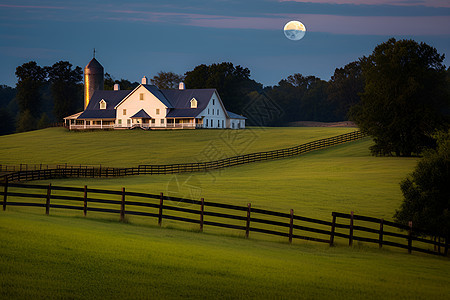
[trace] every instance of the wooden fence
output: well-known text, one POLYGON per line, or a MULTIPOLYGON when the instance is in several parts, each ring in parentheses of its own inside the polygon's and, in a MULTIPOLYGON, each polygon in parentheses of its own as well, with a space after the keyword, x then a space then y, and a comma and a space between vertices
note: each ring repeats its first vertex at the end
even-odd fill
POLYGON ((158 195, 126 191, 124 187, 119 191, 87 188, 66 187, 47 185, 39 185, 12 183, 5 182, 0 184, 3 188, 1 194, 3 210, 10 206, 19 206, 38 207, 44 209, 47 215, 54 209, 78 210, 83 212, 84 216, 89 212, 99 212, 117 214, 122 222, 127 215, 155 218, 160 226, 164 219, 197 224, 202 232, 206 225, 237 230, 245 233, 246 238, 252 232, 284 237, 291 243, 293 239, 299 239, 330 244, 334 246, 336 238, 345 238, 351 246, 354 240, 377 244, 381 247, 388 246, 407 249, 409 253, 415 251, 438 255, 448 255, 448 241, 434 240, 424 237, 423 231, 413 228, 411 222, 408 227, 401 224, 370 217, 332 212, 332 222, 296 215, 292 209, 287 213, 279 212, 252 207, 250 203, 246 206, 240 206, 207 201, 203 199, 197 200, 172 197, 162 194, 158 195), (397 241, 389 240, 393 236, 397 241), (402 233, 401 230, 406 230, 407 234, 402 233), (190 204, 183 207, 179 204, 190 204), (340 223, 337 219, 346 221, 340 223), (354 224, 360 221, 362 225, 354 224), (375 239, 370 234, 377 235, 375 239))
MULTIPOLYGON (((124 168, 117 168, 97 166, 79 166, 59 164, 54 168, 46 168, 41 165, 34 165, 34 168, 21 169, 3 176, 10 182, 20 181, 43 180, 56 178, 79 177, 118 177, 134 175, 154 175, 206 171, 267 160, 283 158, 294 156, 340 144, 360 139, 366 136, 360 131, 353 132, 333 137, 322 139, 297 146, 278 150, 245 154, 208 162, 161 165, 139 165, 138 167, 124 168)), ((0 171, 7 168, 9 167, 0 165, 0 171)))

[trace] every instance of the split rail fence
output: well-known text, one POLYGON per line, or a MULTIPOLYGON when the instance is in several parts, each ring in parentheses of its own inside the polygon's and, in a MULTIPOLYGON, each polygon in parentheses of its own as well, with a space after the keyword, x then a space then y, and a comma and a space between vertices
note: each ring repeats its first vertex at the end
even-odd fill
POLYGON ((119 216, 120 221, 124 221, 127 216, 137 216, 155 218, 161 227, 163 219, 196 224, 202 232, 205 226, 220 227, 240 231, 248 237, 251 232, 283 237, 291 243, 293 239, 307 240, 332 245, 336 244, 335 239, 340 238, 347 239, 350 246, 356 241, 378 244, 380 248, 386 246, 408 249, 409 254, 413 251, 448 256, 448 239, 434 238, 409 224, 409 226, 371 217, 333 212, 331 222, 302 216, 295 214, 293 209, 286 213, 252 207, 250 203, 246 206, 242 206, 206 201, 202 198, 197 200, 166 196, 162 193, 158 195, 126 191, 124 187, 119 191, 99 189, 57 186, 14 183, 5 182, 0 184, 3 188, 1 194, 3 210, 10 206, 35 207, 43 209, 47 215, 53 209, 75 210, 82 211, 85 217, 90 212, 97 212, 115 214, 119 216))
MULTIPOLYGON (((34 167, 23 165, 11 172, 14 166, 9 166, 10 172, 2 176, 10 182, 53 179, 56 178, 79 177, 119 177, 135 175, 156 175, 206 171, 224 168, 239 165, 267 160, 283 158, 294 156, 360 139, 366 136, 360 131, 352 132, 303 144, 298 146, 271 151, 252 153, 243 155, 235 156, 209 162, 189 163, 162 165, 139 165, 138 167, 124 168, 117 168, 97 166, 77 166, 62 164, 49 168, 49 165, 33 165, 34 167)), ((0 165, 0 172, 8 172, 8 166, 0 165)))

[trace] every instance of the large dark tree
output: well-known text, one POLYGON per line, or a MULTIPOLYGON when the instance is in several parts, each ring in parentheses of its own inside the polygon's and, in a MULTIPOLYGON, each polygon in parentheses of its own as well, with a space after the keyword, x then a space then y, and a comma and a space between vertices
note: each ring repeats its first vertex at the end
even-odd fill
POLYGON ((151 79, 150 80, 151 83, 155 85, 160 89, 176 89, 179 87, 179 83, 184 81, 184 76, 171 72, 166 72, 160 71, 151 79))
POLYGON ((371 149, 374 155, 388 155, 394 153, 398 156, 409 156, 413 153, 419 153, 431 143, 431 135, 436 129, 447 126, 448 118, 445 114, 449 106, 446 79, 446 71, 443 64, 444 56, 439 54, 436 49, 424 43, 418 43, 412 40, 403 40, 397 41, 393 37, 386 42, 377 46, 369 57, 362 57, 361 63, 365 84, 365 89, 362 95, 360 104, 354 106, 351 110, 351 117, 362 130, 374 138, 375 144, 371 149))
POLYGON ((29 62, 17 67, 15 73, 18 79, 18 82, 16 86, 17 91, 17 95, 16 97, 20 112, 23 113, 28 110, 32 117, 36 117, 40 116, 41 110, 41 89, 46 80, 47 75, 46 73, 46 69, 39 66, 33 61, 29 62))
POLYGON ((250 78, 250 69, 239 66, 235 66, 229 62, 225 62, 218 64, 213 64, 208 66, 203 64, 196 67, 192 71, 186 72, 184 81, 186 85, 186 88, 192 89, 199 88, 213 88, 217 89, 226 108, 236 113, 241 114, 250 100, 249 93, 253 91, 262 89, 262 85, 251 79, 250 78))
POLYGON ((66 61, 61 61, 48 68, 48 75, 51 85, 51 89, 54 105, 53 109, 56 119, 60 121, 67 116, 73 114, 83 107, 82 87, 81 83, 83 74, 82 69, 78 66, 72 69, 72 64, 66 61))
POLYGON ((10 134, 14 132, 15 130, 14 119, 12 115, 9 110, 5 107, 0 107, 0 135, 10 134))
POLYGON ((360 102, 360 95, 364 90, 364 79, 362 75, 361 66, 359 60, 348 64, 342 68, 337 68, 334 73, 329 82, 328 93, 328 100, 335 108, 335 115, 341 120, 347 120, 349 108, 360 102))
POLYGON ((418 163, 413 173, 401 183, 401 188, 404 198, 400 208, 396 213, 394 217, 397 221, 406 224, 411 220, 414 226, 431 232, 435 235, 450 238, 450 136, 450 132, 441 135, 438 139, 438 146, 436 150, 429 150, 425 152, 424 156, 418 163))
POLYGON ((115 84, 119 84, 120 89, 123 90, 132 90, 138 86, 140 84, 137 82, 129 82, 131 81, 125 79, 115 80, 109 73, 105 73, 104 86, 104 90, 113 90, 115 84))

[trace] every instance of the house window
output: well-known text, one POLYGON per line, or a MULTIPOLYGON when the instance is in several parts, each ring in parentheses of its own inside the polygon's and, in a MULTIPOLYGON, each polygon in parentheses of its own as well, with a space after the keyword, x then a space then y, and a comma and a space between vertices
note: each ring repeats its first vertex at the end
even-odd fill
POLYGON ((156 115, 159 115, 160 113, 160 109, 156 109, 156 115))
POLYGON ((100 102, 100 109, 106 109, 106 101, 102 99, 100 102))
POLYGON ((219 109, 217 109, 217 115, 219 115, 219 109))
POLYGON ((190 100, 191 108, 197 108, 197 100, 194 98, 193 98, 190 100))
POLYGON ((121 125, 122 123, 122 119, 118 119, 118 124, 121 125))
POLYGON ((208 119, 206 119, 206 127, 208 127, 208 119))
POLYGON ((214 115, 214 109, 212 109, 212 115, 214 115))
POLYGON ((164 119, 161 119, 161 124, 164 124, 164 119))
POLYGON ((123 115, 126 115, 126 109, 123 109, 123 115))
POLYGON ((215 103, 215 99, 213 97, 213 106, 215 103))
POLYGON ((151 123, 154 124, 155 124, 155 119, 151 119, 151 123))
POLYGON ((144 100, 144 95, 145 94, 141 93, 139 95, 139 100, 144 100))
POLYGON ((131 124, 131 120, 129 119, 127 119, 127 125, 130 125, 131 124))
POLYGON ((218 120, 218 128, 220 128, 220 120, 218 120))
POLYGON ((222 128, 225 128, 224 124, 224 120, 222 120, 222 128))

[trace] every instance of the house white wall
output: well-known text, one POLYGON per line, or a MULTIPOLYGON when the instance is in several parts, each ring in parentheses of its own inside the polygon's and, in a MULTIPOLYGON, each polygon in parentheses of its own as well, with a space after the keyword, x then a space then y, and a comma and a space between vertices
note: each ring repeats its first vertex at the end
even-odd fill
POLYGON ((216 92, 214 92, 209 101, 206 107, 199 115, 199 117, 203 117, 203 128, 227 128, 227 119, 225 110, 216 92))
POLYGON ((167 112, 167 107, 157 98, 149 91, 143 86, 140 86, 135 90, 121 103, 117 106, 116 113, 116 126, 120 126, 119 120, 123 120, 121 126, 126 128, 127 124, 132 125, 135 119, 131 119, 132 116, 142 109, 143 109, 155 120, 152 126, 165 127, 166 123, 165 119, 167 112), (143 94, 143 100, 141 100, 141 94, 143 94), (157 110, 159 110, 159 114, 157 114, 157 110), (163 123, 160 122, 164 119, 163 123))

